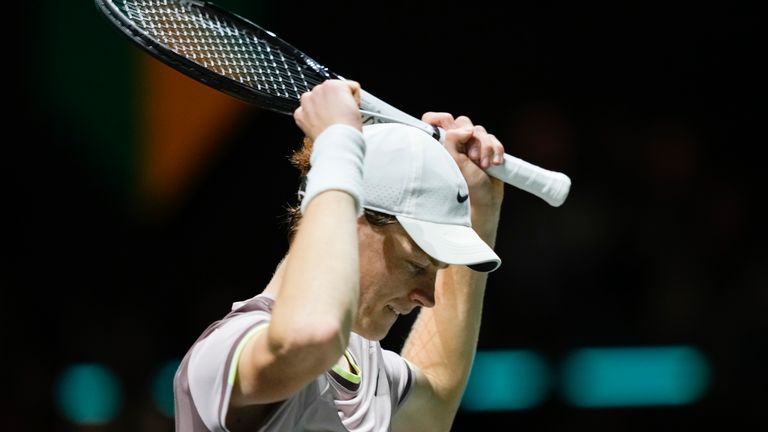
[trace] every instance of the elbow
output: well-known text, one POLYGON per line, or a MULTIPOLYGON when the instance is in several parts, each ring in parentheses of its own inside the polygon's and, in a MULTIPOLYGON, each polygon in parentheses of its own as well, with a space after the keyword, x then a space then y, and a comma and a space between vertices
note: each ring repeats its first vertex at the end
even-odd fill
POLYGON ((287 330, 274 329, 270 332, 268 342, 270 350, 274 356, 287 364, 293 364, 318 375, 331 368, 343 354, 349 340, 349 332, 345 332, 339 323, 320 323, 316 322, 303 324, 297 323, 287 330))

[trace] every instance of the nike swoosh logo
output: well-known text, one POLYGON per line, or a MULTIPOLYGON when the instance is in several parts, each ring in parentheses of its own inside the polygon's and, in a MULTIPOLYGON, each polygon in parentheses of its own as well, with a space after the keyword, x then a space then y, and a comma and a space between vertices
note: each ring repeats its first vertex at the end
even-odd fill
POLYGON ((458 202, 461 203, 465 202, 468 199, 469 195, 467 194, 462 196, 460 190, 457 194, 457 198, 456 196, 458 202))

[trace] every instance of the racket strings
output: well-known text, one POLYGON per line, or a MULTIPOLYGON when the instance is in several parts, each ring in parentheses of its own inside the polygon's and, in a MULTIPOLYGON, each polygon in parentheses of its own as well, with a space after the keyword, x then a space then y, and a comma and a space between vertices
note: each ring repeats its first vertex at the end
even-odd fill
POLYGON ((290 55, 285 55, 280 48, 270 43, 248 29, 243 29, 232 22, 191 4, 168 0, 125 0, 114 2, 138 27, 176 53, 216 73, 267 94, 298 100, 302 94, 325 80, 318 73, 301 65, 290 55))

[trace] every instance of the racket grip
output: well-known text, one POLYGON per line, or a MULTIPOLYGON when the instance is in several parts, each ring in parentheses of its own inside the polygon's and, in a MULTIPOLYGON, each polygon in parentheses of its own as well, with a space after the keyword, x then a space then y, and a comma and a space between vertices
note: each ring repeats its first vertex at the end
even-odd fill
POLYGON ((503 165, 493 165, 485 171, 496 178, 539 197, 554 207, 559 207, 567 199, 571 184, 570 178, 563 173, 547 170, 505 153, 503 165))

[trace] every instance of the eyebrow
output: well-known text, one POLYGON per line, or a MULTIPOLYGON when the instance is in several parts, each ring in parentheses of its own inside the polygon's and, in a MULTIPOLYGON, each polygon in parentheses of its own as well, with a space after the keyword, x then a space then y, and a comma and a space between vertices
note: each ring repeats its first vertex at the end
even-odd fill
POLYGON ((449 264, 445 263, 442 262, 434 258, 425 252, 420 248, 414 243, 414 244, 418 249, 424 257, 426 257, 431 265, 439 269, 445 268, 449 266, 449 264))

